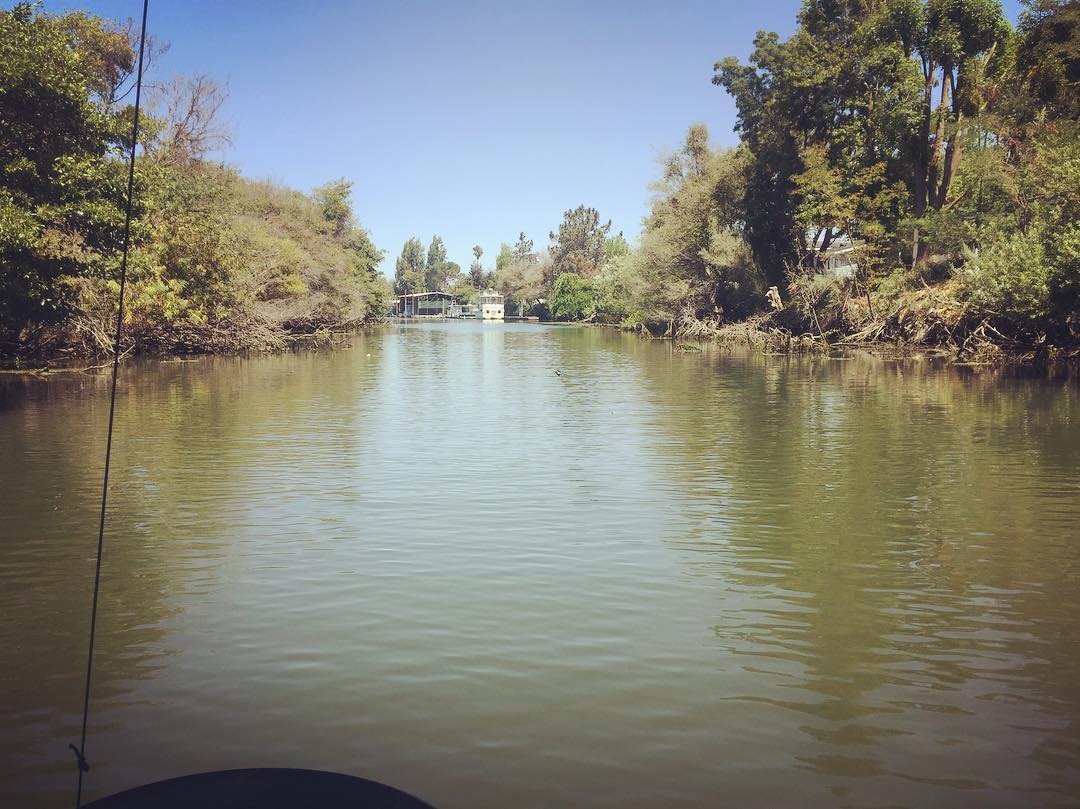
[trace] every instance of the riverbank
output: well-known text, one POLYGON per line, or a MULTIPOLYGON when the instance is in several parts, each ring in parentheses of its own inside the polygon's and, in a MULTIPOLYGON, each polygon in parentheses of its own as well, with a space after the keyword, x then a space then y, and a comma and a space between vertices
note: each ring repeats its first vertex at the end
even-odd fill
MULTIPOLYGON (((537 325, 591 325, 633 332, 645 339, 674 340, 684 344, 698 342, 743 347, 771 354, 825 354, 848 349, 866 350, 883 357, 930 356, 957 365, 1080 365, 1080 342, 1056 343, 1002 332, 1009 327, 985 316, 955 313, 949 318, 936 308, 923 313, 907 304, 872 318, 846 320, 820 316, 806 320, 788 309, 770 313, 760 313, 733 323, 687 317, 677 321, 650 321, 631 324, 544 322, 537 325)), ((140 350, 129 342, 121 358, 148 357, 178 360, 206 355, 227 356, 286 352, 292 350, 349 348, 354 337, 386 327, 391 322, 381 317, 370 317, 349 323, 305 332, 293 332, 265 327, 248 335, 240 346, 234 340, 208 341, 177 340, 172 349, 140 350)), ((32 353, 0 359, 0 373, 48 375, 55 373, 92 372, 112 365, 103 351, 68 350, 32 353)))
POLYGON ((778 310, 753 315, 743 320, 725 323, 717 319, 700 319, 687 314, 677 321, 641 323, 632 328, 651 337, 717 341, 726 344, 751 346, 769 352, 820 353, 842 348, 862 348, 895 355, 930 352, 958 363, 1013 363, 1080 362, 1080 336, 1054 323, 1022 322, 970 307, 951 297, 945 284, 901 294, 893 298, 836 294, 836 288, 814 298, 794 299, 778 310))
MULTIPOLYGON (((207 345, 187 350, 159 351, 138 350, 130 343, 121 355, 121 361, 132 359, 156 359, 166 362, 188 361, 208 356, 222 357, 279 353, 307 350, 335 350, 353 347, 353 339, 376 331, 389 324, 384 318, 374 318, 334 328, 321 329, 311 332, 290 332, 266 330, 261 337, 261 343, 250 342, 245 348, 211 350, 207 345)), ((111 357, 102 352, 86 353, 65 351, 46 354, 33 354, 0 359, 0 374, 22 374, 44 376, 62 373, 87 373, 105 370, 112 366, 111 357)))
MULTIPOLYGON (((382 255, 349 212, 350 187, 348 183, 332 183, 310 195, 269 182, 249 180, 227 166, 207 163, 188 165, 149 162, 144 170, 157 176, 148 193, 152 200, 140 220, 139 239, 132 245, 125 303, 123 351, 151 355, 221 354, 283 350, 293 341, 326 333, 352 330, 378 323, 386 306, 389 286, 376 267, 382 255)), ((113 278, 64 276, 54 283, 62 307, 50 317, 27 321, 0 337, 0 367, 14 368, 103 357, 112 353, 119 286, 113 278)))
POLYGON ((33 365, 59 358, 94 357, 113 353, 122 266, 125 272, 124 350, 142 354, 226 353, 281 349, 293 335, 353 327, 377 320, 387 308, 389 285, 377 268, 383 256, 351 209, 352 182, 336 178, 305 193, 270 181, 250 179, 214 157, 229 143, 228 131, 218 114, 228 94, 207 75, 181 76, 153 88, 144 103, 137 158, 127 176, 131 108, 117 102, 130 94, 137 43, 129 26, 75 12, 55 16, 24 3, 11 12, 0 12, 0 120, 20 123, 3 149, 0 196, 0 357, 10 365, 33 365))

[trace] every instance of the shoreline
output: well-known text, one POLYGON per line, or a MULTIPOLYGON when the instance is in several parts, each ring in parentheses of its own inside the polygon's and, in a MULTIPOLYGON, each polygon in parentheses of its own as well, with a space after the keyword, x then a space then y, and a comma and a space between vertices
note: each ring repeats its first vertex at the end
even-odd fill
MULTIPOLYGON (((713 345, 744 348, 767 355, 808 356, 828 356, 857 351, 892 360, 930 359, 959 367, 1011 367, 1035 369, 1054 367, 1080 368, 1080 345, 1017 344, 981 343, 977 350, 966 354, 954 343, 853 339, 853 335, 836 334, 832 340, 808 332, 796 333, 777 323, 775 315, 756 315, 741 321, 719 325, 706 321, 683 324, 671 334, 671 324, 659 321, 631 326, 591 321, 538 323, 542 325, 585 326, 607 328, 635 334, 646 340, 670 341, 677 346, 694 345, 713 345)), ((282 334, 278 345, 240 350, 216 350, 212 347, 178 350, 128 350, 121 355, 122 362, 128 359, 157 359, 164 362, 193 361, 205 357, 239 357, 302 350, 335 350, 351 348, 350 337, 393 326, 394 320, 385 318, 348 327, 282 334)), ((108 372, 113 360, 106 355, 84 352, 57 352, 0 359, 0 374, 46 377, 58 374, 108 372)))
POLYGON ((930 355, 956 365, 1010 365, 1034 367, 1063 364, 1080 366, 1080 342, 1051 343, 1043 333, 1041 340, 1025 340, 1019 337, 1009 337, 988 324, 989 318, 976 319, 980 325, 969 327, 959 319, 948 326, 939 321, 928 325, 921 319, 914 333, 926 335, 945 335, 945 339, 906 339, 900 335, 888 337, 898 331, 888 318, 877 318, 869 323, 861 319, 855 323, 835 323, 823 333, 816 328, 818 324, 802 322, 789 308, 775 312, 753 315, 743 320, 729 323, 695 320, 680 322, 654 322, 617 327, 637 333, 647 339, 702 342, 745 346, 772 353, 797 354, 825 354, 848 350, 864 350, 896 358, 930 355))
MULTIPOLYGON (((135 350, 134 344, 121 353, 121 362, 130 359, 158 359, 162 361, 181 361, 213 356, 223 357, 281 353, 305 348, 334 350, 347 346, 349 337, 392 325, 387 318, 309 332, 284 332, 277 335, 273 345, 225 350, 216 349, 211 345, 181 349, 165 350, 150 348, 135 350)), ((72 350, 62 350, 54 352, 31 353, 21 356, 0 357, 0 374, 46 376, 59 373, 86 373, 108 369, 114 364, 110 354, 72 350), (84 366, 85 362, 99 362, 84 366)))

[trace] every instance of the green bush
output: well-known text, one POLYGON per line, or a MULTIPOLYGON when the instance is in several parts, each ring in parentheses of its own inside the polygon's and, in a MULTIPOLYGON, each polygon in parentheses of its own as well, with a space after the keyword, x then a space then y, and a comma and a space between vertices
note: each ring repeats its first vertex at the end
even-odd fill
POLYGON ((1051 266, 1050 278, 1051 290, 1051 311, 1054 318, 1060 322, 1080 320, 1080 222, 1073 221, 1067 224, 1048 244, 1046 250, 1051 266))
POLYGON ((1036 320, 1048 316, 1051 304, 1051 279, 1053 270, 1048 260, 1041 240, 1037 236, 1015 233, 989 244, 981 251, 965 250, 966 263, 956 273, 961 296, 978 309, 1003 316, 1028 320, 1036 320))

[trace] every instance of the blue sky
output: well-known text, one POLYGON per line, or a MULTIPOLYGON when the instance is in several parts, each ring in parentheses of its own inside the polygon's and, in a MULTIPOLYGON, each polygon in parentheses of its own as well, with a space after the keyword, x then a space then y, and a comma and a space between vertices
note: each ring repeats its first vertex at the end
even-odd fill
MULTIPOLYGON (((305 191, 334 177, 354 180, 354 211, 389 257, 382 268, 389 273, 405 239, 416 234, 427 243, 435 232, 444 238, 451 258, 467 268, 473 243, 485 248, 484 264, 492 264, 501 242, 513 242, 521 229, 541 247, 567 208, 590 204, 634 240, 649 200, 648 183, 658 174, 657 155, 676 147, 689 124, 704 121, 717 144, 733 144, 734 105, 723 90, 710 84, 713 62, 730 54, 745 60, 758 29, 791 33, 800 0, 621 2, 517 2, 421 2, 417 0, 289 2, 274 0, 150 0, 149 29, 172 46, 155 71, 159 79, 178 73, 206 73, 229 87, 225 113, 235 144, 223 157, 253 178, 268 178, 305 191)), ((46 1, 49 12, 80 8, 111 18, 134 17, 142 11, 139 0, 46 1)), ((1006 11, 1015 21, 1019 2, 1006 0, 1006 11)))

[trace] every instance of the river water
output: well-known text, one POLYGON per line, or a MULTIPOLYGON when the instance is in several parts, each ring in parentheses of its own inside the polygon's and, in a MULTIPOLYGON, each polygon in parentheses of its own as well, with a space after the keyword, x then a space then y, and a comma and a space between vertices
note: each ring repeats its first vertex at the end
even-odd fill
MULTIPOLYGON (((122 370, 89 738, 89 797, 188 772, 251 766, 296 766, 343 771, 391 783, 442 807, 659 806, 946 807, 1076 806, 1080 799, 1080 390, 1072 383, 856 356, 841 360, 690 350, 600 329, 453 322, 400 326, 354 339, 344 350, 126 365, 122 370)), ((46 380, 8 376, 0 386, 0 806, 67 806, 73 798, 78 734, 108 393, 105 377, 71 373, 46 380)))

